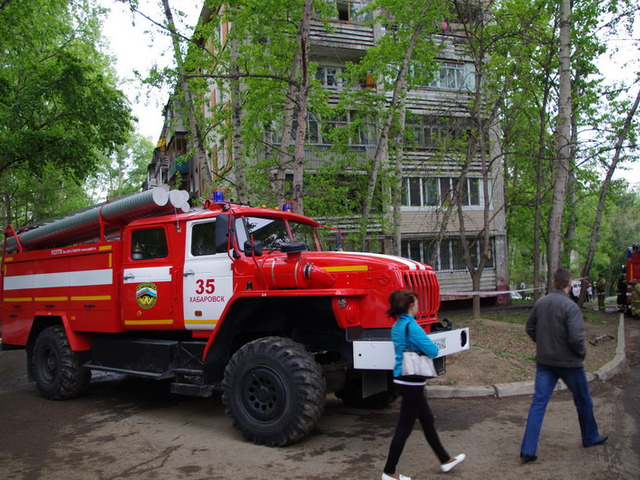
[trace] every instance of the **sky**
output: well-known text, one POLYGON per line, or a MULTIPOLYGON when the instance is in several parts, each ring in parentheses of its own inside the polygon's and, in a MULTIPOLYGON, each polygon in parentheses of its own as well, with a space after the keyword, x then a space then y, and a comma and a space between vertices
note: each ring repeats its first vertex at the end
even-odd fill
MULTIPOLYGON (((160 91, 143 86, 133 73, 136 69, 144 77, 154 65, 165 66, 173 65, 173 52, 170 38, 160 32, 158 27, 139 15, 132 14, 128 7, 115 0, 97 0, 98 5, 109 8, 110 12, 104 17, 103 34, 108 42, 107 50, 116 60, 116 70, 122 81, 121 87, 131 102, 133 113, 138 119, 138 130, 140 134, 151 139, 154 143, 159 139, 163 123, 162 111, 169 98, 169 90, 160 91)), ((172 0, 171 7, 184 9, 190 24, 195 24, 202 7, 202 2, 198 0, 172 0)), ((140 0, 140 9, 151 18, 160 21, 165 17, 159 0, 140 0)))
MULTIPOLYGON (((144 76, 155 63, 161 66, 172 65, 173 61, 171 43, 169 37, 160 33, 158 27, 138 15, 133 16, 126 6, 115 0, 96 0, 99 5, 110 8, 111 12, 106 16, 103 27, 103 33, 109 43, 108 47, 112 56, 117 59, 116 70, 123 82, 121 87, 130 100, 134 115, 139 119, 138 132, 155 143, 159 138, 163 123, 162 111, 168 100, 169 90, 160 91, 142 86, 140 81, 135 78, 133 73, 136 69, 144 76)), ((606 72, 607 81, 631 79, 638 67, 637 63, 640 56, 637 44, 627 38, 611 39, 611 46, 621 47, 614 59, 603 58, 600 63, 602 72, 606 72)), ((171 0, 171 7, 184 9, 188 24, 195 24, 203 3, 198 0, 171 0)), ((614 178, 624 178, 630 183, 640 186, 640 160, 629 169, 618 168, 614 178)), ((163 19, 160 0, 140 0, 140 9, 154 19, 163 19)), ((640 36, 638 24, 631 37, 637 40, 640 36)))

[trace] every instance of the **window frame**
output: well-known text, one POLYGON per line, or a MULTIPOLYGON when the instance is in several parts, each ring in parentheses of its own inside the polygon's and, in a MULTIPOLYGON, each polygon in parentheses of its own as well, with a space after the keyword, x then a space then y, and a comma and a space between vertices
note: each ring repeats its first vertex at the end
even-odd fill
MULTIPOLYGON (((401 253, 403 257, 424 263, 429 265, 437 272, 466 272, 467 270, 462 249, 460 238, 456 237, 449 237, 442 240, 439 253, 434 262, 430 262, 432 251, 431 243, 433 239, 429 238, 411 239, 403 239, 401 243, 401 253)), ((484 239, 480 239, 474 244, 474 249, 471 253, 472 259, 476 268, 479 264, 484 239)), ((484 268, 486 270, 495 270, 495 236, 490 238, 491 247, 490 245, 491 253, 484 268)), ((473 242, 473 237, 468 237, 469 242, 473 242)))
MULTIPOLYGON (((459 177, 410 176, 412 177, 403 177, 403 187, 401 209, 407 211, 434 210, 445 206, 444 200, 452 198, 451 193, 459 177)), ((476 210, 483 209, 486 203, 482 186, 483 177, 466 176, 461 198, 463 210, 476 210)), ((488 179, 490 188, 492 181, 488 179)))
POLYGON ((168 236, 166 230, 163 226, 155 225, 141 228, 137 228, 131 231, 131 236, 129 250, 129 254, 131 261, 135 262, 148 261, 163 261, 169 257, 169 245, 168 236), (143 234, 154 232, 159 232, 155 239, 136 238, 143 234), (148 250, 148 245, 154 246, 156 250, 159 250, 158 255, 148 250), (154 241, 160 239, 160 232, 163 242, 158 243, 154 241), (140 244, 142 240, 144 243, 140 244), (151 240, 155 242, 150 243, 151 240))
POLYGON ((440 61, 438 71, 434 77, 425 87, 444 90, 453 90, 458 91, 466 89, 465 74, 465 68, 464 63, 449 61, 440 61), (451 80, 453 80, 453 85, 451 84, 451 80))
POLYGON ((340 21, 363 24, 370 23, 373 18, 372 11, 362 12, 370 2, 369 0, 325 0, 329 3, 333 3, 335 10, 335 14, 332 19, 335 21, 340 21), (359 9, 356 5, 361 7, 359 9))

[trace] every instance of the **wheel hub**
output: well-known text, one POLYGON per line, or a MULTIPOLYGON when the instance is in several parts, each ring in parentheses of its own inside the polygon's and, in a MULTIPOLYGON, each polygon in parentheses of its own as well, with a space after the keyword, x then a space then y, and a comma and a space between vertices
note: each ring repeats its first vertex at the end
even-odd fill
POLYGON ((244 403, 246 408, 255 419, 262 421, 269 421, 278 418, 282 413, 284 406, 284 385, 282 380, 277 373, 269 369, 260 368, 253 371, 247 384, 244 403))

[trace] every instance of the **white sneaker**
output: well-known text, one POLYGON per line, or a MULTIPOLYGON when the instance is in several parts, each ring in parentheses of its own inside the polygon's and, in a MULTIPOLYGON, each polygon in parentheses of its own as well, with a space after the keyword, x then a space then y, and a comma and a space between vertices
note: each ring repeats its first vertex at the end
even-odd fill
POLYGON ((455 456, 453 460, 443 464, 441 464, 441 471, 446 473, 453 469, 454 467, 466 459, 466 455, 463 453, 456 456, 455 456))
MULTIPOLYGON (((395 477, 393 477, 383 472, 381 478, 381 480, 396 480, 395 477)), ((411 480, 411 478, 403 475, 399 473, 398 480, 411 480)))

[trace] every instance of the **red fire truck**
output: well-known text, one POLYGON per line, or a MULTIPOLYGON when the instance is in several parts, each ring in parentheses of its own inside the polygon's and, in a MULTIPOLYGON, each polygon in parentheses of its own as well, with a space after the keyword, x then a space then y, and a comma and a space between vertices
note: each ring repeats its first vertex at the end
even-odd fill
POLYGON ((400 288, 418 292, 420 300, 418 321, 440 347, 440 369, 444 371, 444 356, 470 348, 467 328, 456 329, 438 318, 439 284, 431 267, 395 256, 322 250, 318 222, 292 212, 208 200, 203 207, 189 208, 187 193, 158 188, 111 202, 47 223, 19 230, 7 227, 3 249, 0 308, 3 348, 26 348, 29 375, 45 398, 58 400, 76 397, 88 388, 92 369, 170 381, 171 392, 206 397, 220 391, 227 413, 249 441, 270 445, 288 445, 306 436, 321 418, 327 393, 333 392, 346 403, 372 407, 389 404, 394 398, 391 380, 393 352, 389 329, 394 321, 385 314, 389 293, 400 288))
POLYGON ((628 248, 627 255, 627 260, 625 268, 627 288, 626 305, 626 312, 628 315, 632 315, 632 303, 633 293, 635 285, 634 282, 640 282, 640 244, 634 244, 628 248))

